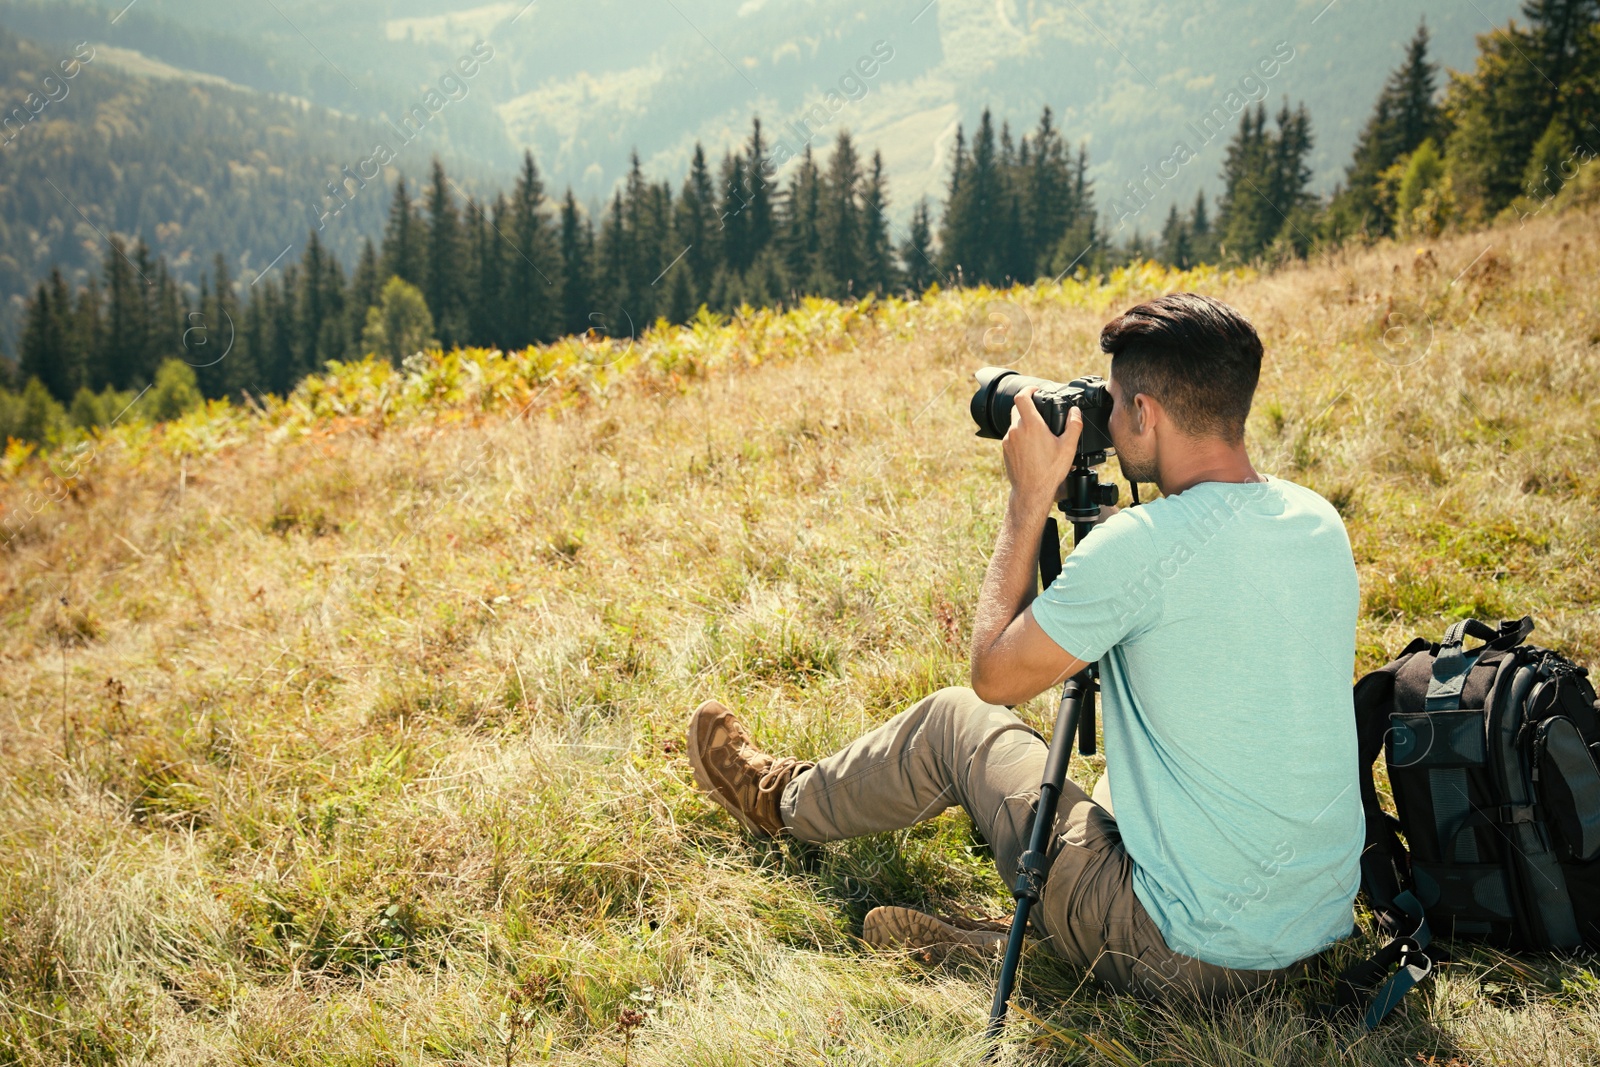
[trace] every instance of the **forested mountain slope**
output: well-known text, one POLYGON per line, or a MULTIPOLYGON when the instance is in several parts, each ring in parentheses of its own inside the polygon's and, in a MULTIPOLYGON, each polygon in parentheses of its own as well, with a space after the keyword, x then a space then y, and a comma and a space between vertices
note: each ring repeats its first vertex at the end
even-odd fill
MULTIPOLYGON (((221 252, 236 278, 253 279, 321 222, 321 240, 349 263, 357 259, 363 237, 379 234, 388 205, 387 191, 403 166, 424 173, 430 154, 422 139, 408 146, 394 127, 377 121, 343 116, 303 101, 214 84, 129 74, 106 61, 94 43, 46 45, 0 29, 0 98, 8 103, 0 133, 0 338, 15 339, 26 291, 57 264, 77 283, 99 269, 111 236, 122 236, 131 247, 142 238, 156 256, 166 256, 174 275, 190 283, 221 252), (322 218, 331 209, 327 184, 371 157, 378 142, 393 146, 397 156, 366 196, 353 196, 336 217, 322 218)), ((457 179, 473 184, 470 168, 457 179)))

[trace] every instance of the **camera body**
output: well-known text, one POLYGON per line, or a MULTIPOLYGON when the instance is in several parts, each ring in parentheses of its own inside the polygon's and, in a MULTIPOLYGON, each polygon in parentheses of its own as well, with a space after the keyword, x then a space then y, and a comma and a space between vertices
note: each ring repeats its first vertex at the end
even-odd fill
POLYGON ((1022 375, 1006 368, 986 367, 975 372, 979 387, 971 399, 970 412, 978 427, 977 436, 990 439, 1002 439, 1009 428, 1016 395, 1025 388, 1034 387, 1033 403, 1053 433, 1059 436, 1066 428, 1069 409, 1076 407, 1082 412, 1083 428, 1077 447, 1077 457, 1080 464, 1100 463, 1114 451, 1109 430, 1109 422, 1113 401, 1104 379, 1097 376, 1083 376, 1064 383, 1022 375))

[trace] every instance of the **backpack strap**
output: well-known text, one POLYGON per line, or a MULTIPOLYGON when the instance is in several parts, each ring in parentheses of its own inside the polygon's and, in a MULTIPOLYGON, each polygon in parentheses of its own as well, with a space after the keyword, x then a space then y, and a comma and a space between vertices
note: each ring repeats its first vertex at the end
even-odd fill
MULTIPOLYGON (((1485 652, 1515 647, 1534 627, 1530 617, 1517 620, 1504 620, 1495 628, 1474 618, 1456 622, 1447 629, 1436 653, 1422 710, 1430 713, 1459 711, 1464 684, 1471 670, 1485 652), (1469 653, 1463 649, 1464 638, 1469 635, 1484 643, 1469 653)), ((1477 837, 1472 833, 1462 833, 1471 814, 1468 799, 1467 770, 1463 767, 1431 767, 1427 772, 1441 854, 1457 863, 1472 864, 1480 861, 1477 837)))
MULTIPOLYGON (((1453 623, 1446 631, 1435 656, 1424 704, 1424 711, 1432 713, 1459 711, 1464 682, 1485 648, 1500 635, 1498 631, 1474 618, 1453 623), (1477 649, 1466 653, 1462 644, 1468 634, 1485 643, 1477 649)), ((1480 860, 1475 834, 1452 836, 1450 828, 1459 827, 1461 820, 1469 814, 1467 772, 1464 767, 1430 767, 1427 772, 1441 854, 1459 863, 1473 864, 1480 860)))
POLYGON ((1464 637, 1469 634, 1486 643, 1498 637, 1497 631, 1473 618, 1452 624, 1446 631, 1434 661, 1426 696, 1425 712, 1458 710, 1465 680, 1479 652, 1466 653, 1463 648, 1464 637))
POLYGON ((1392 902, 1406 917, 1408 932, 1389 941, 1376 954, 1345 969, 1336 978, 1337 1000, 1335 1010, 1342 1012, 1361 1011, 1362 1030, 1369 1031, 1375 1028, 1396 1008, 1407 993, 1432 973, 1435 961, 1426 951, 1431 941, 1431 933, 1421 904, 1410 891, 1402 891, 1392 902), (1361 990, 1379 979, 1384 979, 1363 1010, 1361 990))
POLYGON ((1502 620, 1497 629, 1476 619, 1459 621, 1448 628, 1438 648, 1426 696, 1424 711, 1454 710, 1458 708, 1466 676, 1481 654, 1488 651, 1508 649, 1520 643, 1535 628, 1531 617, 1525 616, 1517 620, 1502 620), (1471 635, 1485 644, 1469 654, 1463 650, 1464 637, 1471 635))
POLYGON ((1382 930, 1394 936, 1407 924, 1403 910, 1396 907, 1395 900, 1411 881, 1408 854, 1399 837, 1399 822, 1382 808, 1373 778, 1373 766, 1383 751, 1394 702, 1395 677, 1401 665, 1416 653, 1430 651, 1429 643, 1419 638, 1412 641, 1394 661, 1362 677, 1353 688, 1353 701, 1358 733, 1358 761, 1359 783, 1365 819, 1365 837, 1361 858, 1361 886, 1382 930))

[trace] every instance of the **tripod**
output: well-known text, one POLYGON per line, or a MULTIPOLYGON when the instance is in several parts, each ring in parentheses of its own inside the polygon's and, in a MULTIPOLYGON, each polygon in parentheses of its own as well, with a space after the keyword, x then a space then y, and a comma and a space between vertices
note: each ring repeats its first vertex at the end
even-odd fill
MULTIPOLYGON (((1095 695, 1097 687, 1097 666, 1091 663, 1065 681, 1043 775, 1034 824, 1026 850, 1020 860, 1021 870, 1013 890, 1016 908, 986 1031, 992 1057, 994 1044, 1002 1029, 1015 983, 1030 910, 1039 902, 1048 872, 1048 847, 1052 837, 1058 803, 1066 778, 1074 735, 1081 755, 1095 753, 1095 695)), ((1105 461, 1106 455, 1100 452, 1079 454, 1066 482, 1066 497, 1058 502, 1059 509, 1073 524, 1075 544, 1082 541, 1093 528, 1102 504, 1116 504, 1117 492, 1114 484, 1101 485, 1094 466, 1105 461)), ((1047 587, 1061 571, 1060 538, 1055 518, 1048 519, 1042 536, 1038 562, 1042 587, 1047 587)), ((1136 484, 1132 488, 1134 503, 1138 502, 1136 484)))

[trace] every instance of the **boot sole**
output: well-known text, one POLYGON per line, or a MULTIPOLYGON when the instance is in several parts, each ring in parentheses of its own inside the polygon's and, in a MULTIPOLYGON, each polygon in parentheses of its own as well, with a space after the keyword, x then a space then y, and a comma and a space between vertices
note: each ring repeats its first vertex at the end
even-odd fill
POLYGON ((964 930, 914 909, 892 906, 881 906, 870 911, 863 921, 863 940, 881 950, 908 952, 932 962, 938 962, 954 954, 969 955, 976 959, 987 959, 997 955, 1007 936, 1003 932, 984 930, 964 930))

